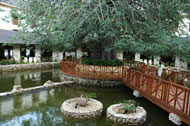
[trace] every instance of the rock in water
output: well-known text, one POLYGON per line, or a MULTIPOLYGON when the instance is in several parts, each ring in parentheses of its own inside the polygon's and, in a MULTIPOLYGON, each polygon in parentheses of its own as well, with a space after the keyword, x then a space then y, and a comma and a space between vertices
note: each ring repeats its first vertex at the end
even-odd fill
POLYGON ((53 81, 49 80, 46 82, 45 82, 43 86, 46 87, 52 86, 54 84, 53 81))
POLYGON ((13 93, 20 93, 24 90, 23 89, 21 85, 14 85, 12 90, 10 91, 13 93))
POLYGON ((180 118, 176 115, 174 113, 170 113, 169 116, 169 120, 173 122, 174 124, 178 125, 178 126, 182 124, 182 122, 180 118))

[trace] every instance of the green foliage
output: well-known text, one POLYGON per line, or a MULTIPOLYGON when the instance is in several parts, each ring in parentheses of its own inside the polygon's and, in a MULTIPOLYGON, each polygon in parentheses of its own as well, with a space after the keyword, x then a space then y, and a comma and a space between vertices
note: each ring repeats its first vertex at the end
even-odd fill
POLYGON ((190 67, 187 67, 187 70, 190 70, 190 67))
POLYGON ((171 68, 172 67, 175 67, 175 63, 170 63, 171 68))
POLYGON ((29 62, 24 62, 22 61, 18 64, 29 64, 29 62))
POLYGON ((24 59, 24 56, 21 56, 20 59, 24 59))
POLYGON ((97 98, 96 93, 85 93, 85 97, 90 98, 97 98))
POLYGON ((4 10, 0 8, 0 12, 4 12, 4 10))
POLYGON ((103 66, 122 66, 126 64, 122 61, 117 59, 113 60, 105 60, 99 59, 94 61, 90 58, 85 58, 82 62, 82 64, 94 65, 103 66))
POLYGON ((53 62, 52 58, 50 57, 43 57, 41 61, 44 62, 53 62))
POLYGON ((122 110, 124 110, 126 114, 127 113, 136 112, 136 105, 137 103, 133 100, 123 100, 122 103, 124 106, 123 107, 119 109, 119 111, 122 110))
POLYGON ((75 49, 79 47, 85 47, 94 53, 93 57, 98 52, 94 49, 100 49, 100 52, 111 49, 120 49, 132 52, 142 53, 145 55, 155 56, 164 55, 181 55, 186 59, 190 60, 190 43, 179 38, 180 37, 185 35, 186 33, 182 30, 178 38, 176 34, 176 29, 178 29, 179 23, 183 23, 184 16, 182 14, 190 14, 190 5, 188 0, 143 0, 137 1, 127 0, 86 0, 86 2, 82 2, 81 0, 57 0, 53 1, 43 0, 42 1, 36 0, 29 1, 23 0, 16 9, 14 13, 18 16, 20 20, 24 20, 25 24, 21 22, 22 31, 28 34, 31 30, 33 28, 31 35, 24 39, 24 41, 29 42, 37 41, 41 47, 51 48, 53 47, 62 51, 75 49))
POLYGON ((125 110, 127 112, 125 113, 135 112, 136 107, 134 106, 136 105, 131 104, 129 105, 125 105, 125 107, 121 108, 121 110, 125 110))
POLYGON ((0 61, 0 65, 5 65, 14 64, 18 64, 18 62, 15 62, 17 61, 10 59, 12 60, 4 59, 0 61))
POLYGON ((93 60, 90 58, 85 58, 82 60, 82 64, 93 65, 93 60))

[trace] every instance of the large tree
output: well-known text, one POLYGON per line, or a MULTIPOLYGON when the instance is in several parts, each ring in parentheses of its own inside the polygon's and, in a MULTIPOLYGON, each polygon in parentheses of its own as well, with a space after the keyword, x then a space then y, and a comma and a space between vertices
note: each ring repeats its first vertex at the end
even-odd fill
POLYGON ((189 57, 189 47, 188 43, 182 40, 180 36, 176 36, 176 29, 178 29, 179 23, 182 23, 184 18, 183 14, 190 14, 190 7, 189 0, 21 0, 21 2, 14 12, 23 20, 21 24, 23 32, 32 32, 32 34, 24 40, 31 41, 37 41, 43 47, 53 47, 62 51, 67 50, 75 49, 80 47, 84 47, 90 50, 94 59, 111 59, 115 57, 115 50, 120 49, 133 52, 137 52, 152 56, 165 55, 182 55, 187 54, 184 56, 189 57))

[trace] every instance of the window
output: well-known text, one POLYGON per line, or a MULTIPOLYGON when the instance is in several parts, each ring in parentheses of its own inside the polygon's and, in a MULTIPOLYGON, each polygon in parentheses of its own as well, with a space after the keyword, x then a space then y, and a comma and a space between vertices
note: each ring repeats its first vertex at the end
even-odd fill
POLYGON ((19 24, 19 20, 17 15, 16 14, 12 12, 11 15, 11 20, 13 25, 18 25, 19 24))
POLYGON ((13 18, 12 16, 12 22, 14 25, 18 25, 19 22, 18 17, 14 16, 13 18))

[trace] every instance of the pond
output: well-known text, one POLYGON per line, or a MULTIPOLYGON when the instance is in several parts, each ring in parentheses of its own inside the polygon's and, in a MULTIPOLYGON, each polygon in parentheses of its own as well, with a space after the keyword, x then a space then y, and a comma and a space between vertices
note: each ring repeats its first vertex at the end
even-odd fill
POLYGON ((13 85, 22 85, 23 88, 33 87, 43 85, 47 80, 51 80, 55 82, 56 82, 60 81, 60 77, 61 73, 59 69, 55 69, 49 68, 51 69, 44 69, 32 70, 24 71, 6 72, 0 72, 0 92, 4 92, 11 91, 13 89, 13 85))
MULTIPOLYGON (((148 115, 147 120, 143 126, 176 126, 168 120, 168 113, 155 105, 144 98, 135 98, 132 94, 132 90, 124 86, 122 87, 107 88, 79 86, 78 84, 74 84, 70 85, 66 85, 62 86, 62 87, 36 91, 20 95, 3 98, 0 99, 0 126, 60 126, 117 126, 106 120, 106 109, 111 105, 119 102, 125 99, 131 99, 137 101, 140 106, 143 106, 146 111, 148 115), (60 110, 62 104, 66 99, 73 98, 80 95, 82 93, 96 93, 97 99, 103 103, 104 108, 103 113, 100 119, 90 121, 82 122, 76 122, 64 120, 64 118, 60 110)), ((42 85, 45 81, 49 80, 60 81, 60 71, 57 69, 53 69, 49 70, 41 70, 29 72, 25 71, 26 72, 20 72, 21 80, 22 85, 24 88, 33 86, 42 85), (38 82, 27 79, 26 75, 28 75, 28 78, 35 78, 33 73, 36 73, 39 72, 41 77, 41 81, 37 83, 38 82), (30 77, 30 74, 33 74, 33 77, 30 77), (54 78, 53 74, 57 75, 54 78)), ((13 82, 15 82, 16 75, 12 74, 8 74, 0 77, 0 83, 2 88, 2 85, 4 89, 1 89, 1 92, 6 91, 10 91, 12 88, 13 82), (8 86, 9 81, 12 84, 8 86), (9 88, 5 88, 7 84, 8 87, 9 88)))

